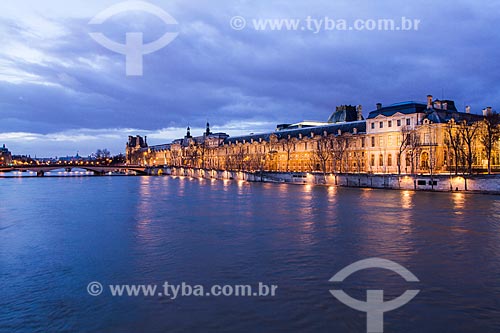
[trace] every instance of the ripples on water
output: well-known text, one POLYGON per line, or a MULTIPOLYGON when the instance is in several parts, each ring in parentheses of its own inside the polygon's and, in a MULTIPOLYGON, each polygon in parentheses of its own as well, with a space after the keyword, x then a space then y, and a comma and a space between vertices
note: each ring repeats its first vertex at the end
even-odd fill
MULTIPOLYGON (((421 280, 417 287, 421 292, 410 304, 385 315, 386 332, 500 332, 500 201, 498 196, 371 190, 268 184, 162 177, 87 177, 89 178, 0 179, 0 332, 313 332, 366 332, 365 314, 350 309, 335 300, 328 292, 334 286, 327 280, 343 267, 361 259, 376 257, 391 259, 410 269, 421 280), (87 283, 95 280, 108 284, 175 283, 204 284, 276 284, 280 286, 275 298, 158 298, 114 298, 110 296, 90 297, 86 292, 87 283)), ((415 288, 393 273, 379 270, 369 270, 352 275, 340 287, 355 298, 365 299, 365 289, 385 289, 386 299, 397 297, 406 290, 415 288)))

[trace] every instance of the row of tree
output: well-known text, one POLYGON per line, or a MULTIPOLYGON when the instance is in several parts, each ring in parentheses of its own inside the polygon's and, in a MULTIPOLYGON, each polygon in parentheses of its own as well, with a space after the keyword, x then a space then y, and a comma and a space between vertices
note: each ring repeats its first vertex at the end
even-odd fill
MULTIPOLYGON (((396 159, 398 173, 402 174, 403 158, 407 170, 414 174, 421 170, 426 170, 432 174, 436 168, 437 152, 437 147, 445 148, 445 157, 441 156, 449 170, 456 173, 471 174, 473 170, 474 162, 478 159, 478 155, 482 153, 488 161, 488 173, 491 173, 491 169, 495 148, 500 138, 500 116, 495 113, 485 117, 483 121, 466 121, 458 122, 450 121, 446 126, 444 135, 439 144, 434 125, 425 125, 414 128, 408 126, 401 129, 396 159)), ((272 135, 269 141, 253 145, 240 144, 222 147, 210 147, 205 143, 192 142, 189 146, 170 150, 170 164, 177 166, 204 168, 211 168, 242 171, 290 171, 290 164, 297 145, 304 141, 295 138, 272 135)), ((350 149, 351 140, 360 139, 347 133, 335 135, 321 135, 305 140, 309 145, 307 151, 307 170, 312 171, 340 173, 352 171, 363 172, 367 157, 358 149, 350 149)))
POLYGON ((458 123, 450 122, 447 127, 445 143, 449 152, 450 165, 454 165, 454 171, 456 175, 460 172, 465 173, 472 174, 474 162, 482 151, 487 161, 487 168, 488 174, 491 174, 494 149, 500 139, 500 114, 493 113, 486 116, 482 122, 471 122, 463 121, 458 123))

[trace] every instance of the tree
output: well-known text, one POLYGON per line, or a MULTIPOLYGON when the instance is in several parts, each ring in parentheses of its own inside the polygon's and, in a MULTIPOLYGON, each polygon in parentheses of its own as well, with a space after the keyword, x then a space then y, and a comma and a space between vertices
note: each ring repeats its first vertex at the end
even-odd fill
POLYGON ((269 140, 269 145, 268 143, 269 148, 268 152, 269 168, 267 168, 271 171, 279 171, 279 161, 277 161, 278 154, 279 142, 278 138, 276 134, 271 134, 269 140))
POLYGON ((331 142, 328 137, 323 136, 316 140, 315 148, 312 155, 312 159, 313 163, 316 167, 313 169, 318 169, 317 167, 318 165, 320 170, 322 173, 326 182, 326 175, 327 171, 328 163, 332 156, 331 151, 331 142))
POLYGON ((200 161, 199 162, 199 167, 203 169, 206 168, 206 157, 208 149, 208 144, 205 139, 203 142, 199 143, 196 144, 199 157, 200 161))
POLYGON ((339 167, 339 172, 342 173, 343 171, 343 165, 345 153, 347 149, 348 145, 348 141, 347 137, 340 135, 334 137, 331 141, 331 149, 333 160, 333 171, 335 172, 337 169, 337 164, 339 167))
POLYGON ((466 168, 468 174, 472 174, 473 163, 476 153, 475 147, 474 146, 475 142, 475 138, 479 127, 477 122, 473 122, 469 123, 465 120, 460 123, 458 129, 463 143, 462 147, 463 153, 464 158, 466 163, 467 169, 466 168))
POLYGON ((291 138, 289 134, 288 137, 282 139, 282 146, 283 150, 286 154, 286 172, 289 172, 289 165, 291 157, 291 153, 294 147, 294 143, 291 138))
POLYGON ((420 135, 418 134, 417 130, 413 129, 408 129, 407 136, 407 141, 406 146, 407 152, 406 154, 407 160, 411 166, 411 174, 415 174, 418 170, 418 166, 421 149, 420 135))
POLYGON ((482 131, 480 132, 479 139, 484 148, 484 151, 486 155, 488 166, 488 174, 491 174, 491 165, 492 157, 495 145, 500 138, 500 115, 497 113, 492 113, 487 115, 484 119, 482 123, 482 131))
POLYGON ((242 144, 239 144, 236 148, 235 150, 234 159, 233 159, 235 166, 238 171, 244 171, 245 169, 245 159, 246 155, 244 151, 244 148, 242 144))
POLYGON ((96 158, 100 159, 103 158, 107 158, 111 157, 111 155, 110 151, 106 148, 102 149, 98 149, 96 152, 96 158))
POLYGON ((171 155, 172 165, 177 167, 182 166, 181 157, 180 150, 178 149, 171 148, 170 153, 171 155))
POLYGON ((266 156, 265 149, 259 145, 254 145, 253 149, 255 149, 254 153, 251 155, 250 164, 250 169, 253 171, 257 171, 259 172, 261 181, 263 180, 263 173, 265 168, 266 162, 266 156))
POLYGON ((400 176, 401 172, 401 168, 402 160, 403 153, 407 151, 410 144, 411 138, 411 134, 412 130, 407 126, 405 126, 401 128, 401 139, 399 147, 399 150, 397 158, 398 173, 400 176))
MULTIPOLYGON (((458 175, 460 165, 462 165, 463 157, 462 159, 463 154, 462 145, 462 138, 461 133, 456 125, 453 119, 448 123, 446 131, 447 137, 445 141, 446 145, 452 149, 453 153, 453 162, 455 166, 455 175, 458 175)), ((450 166, 450 173, 451 171, 451 164, 450 166)))

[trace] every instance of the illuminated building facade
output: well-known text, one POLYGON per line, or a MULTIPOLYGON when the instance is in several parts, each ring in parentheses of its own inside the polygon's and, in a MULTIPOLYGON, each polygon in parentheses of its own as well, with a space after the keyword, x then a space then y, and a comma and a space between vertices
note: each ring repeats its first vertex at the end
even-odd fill
POLYGON ((12 155, 10 151, 6 148, 5 143, 0 149, 0 166, 8 166, 12 164, 12 155))
POLYGON ((435 100, 429 95, 426 103, 410 102, 398 103, 384 107, 378 103, 376 109, 370 112, 366 120, 362 117, 362 106, 339 105, 326 122, 314 122, 308 121, 292 124, 279 124, 274 132, 231 137, 224 133, 211 133, 209 123, 203 136, 193 137, 189 127, 185 137, 164 145, 148 146, 146 140, 139 137, 130 137, 127 146, 127 163, 154 166, 170 166, 243 171, 310 172, 337 173, 422 174, 455 172, 464 173, 488 170, 488 160, 492 171, 500 169, 500 152, 498 124, 494 126, 496 131, 492 137, 493 144, 488 154, 484 143, 486 120, 498 118, 490 108, 486 108, 481 115, 471 114, 469 106, 464 112, 459 112, 451 100, 435 100))

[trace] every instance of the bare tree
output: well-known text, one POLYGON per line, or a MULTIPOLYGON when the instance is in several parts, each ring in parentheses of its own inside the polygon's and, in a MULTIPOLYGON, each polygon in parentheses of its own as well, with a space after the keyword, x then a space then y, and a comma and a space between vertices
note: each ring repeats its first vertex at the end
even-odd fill
POLYGON ((495 145, 500 138, 500 115, 497 113, 491 113, 486 116, 483 121, 482 126, 482 131, 480 132, 479 139, 484 148, 484 151, 486 155, 488 166, 488 174, 491 174, 491 165, 492 157, 495 145))
MULTIPOLYGON (((461 131, 458 130, 458 125, 457 127, 453 119, 448 123, 446 131, 447 137, 445 143, 450 147, 453 152, 453 161, 455 168, 455 175, 458 175, 459 168, 462 164, 463 156, 461 131)), ((450 166, 450 172, 451 170, 451 164, 450 166)))
POLYGON ((315 148, 313 151, 312 158, 316 166, 316 170, 318 165, 320 170, 323 174, 324 179, 326 183, 326 175, 328 166, 328 162, 329 162, 332 156, 331 151, 331 142, 329 138, 323 136, 316 140, 315 144, 315 148))
POLYGON ((477 122, 468 123, 464 121, 460 123, 458 128, 462 139, 463 144, 462 148, 463 150, 463 154, 467 167, 467 173, 472 175, 473 165, 474 159, 476 154, 476 150, 474 149, 475 139, 479 127, 477 122))
POLYGON ((411 138, 411 134, 412 130, 407 126, 405 126, 401 128, 401 141, 399 145, 399 150, 397 158, 398 173, 400 176, 401 172, 401 168, 403 152, 404 154, 408 149, 410 145, 411 138))
POLYGON ((263 174, 266 164, 266 157, 267 155, 260 145, 255 147, 255 151, 251 156, 251 160, 250 162, 251 166, 251 170, 259 172, 261 181, 263 180, 263 174))
POLYGON ((286 138, 284 138, 281 140, 282 148, 286 155, 286 172, 289 172, 289 166, 291 158, 291 153, 294 147, 294 143, 291 138, 289 134, 286 138))
POLYGON ((245 158, 246 154, 245 154, 243 145, 239 145, 236 148, 235 154, 233 155, 234 159, 235 168, 239 171, 244 171, 245 169, 245 158))
POLYGON ((334 137, 331 141, 331 149, 333 160, 333 169, 334 173, 337 169, 337 165, 339 168, 339 172, 342 173, 343 171, 343 164, 345 155, 348 145, 348 141, 347 137, 340 135, 334 137))
POLYGON ((111 155, 110 151, 106 148, 102 149, 98 149, 95 154, 97 159, 104 158, 109 158, 111 155))
POLYGON ((421 151, 421 146, 420 137, 417 131, 418 130, 410 130, 409 134, 408 143, 408 147, 407 158, 408 156, 410 161, 411 167, 411 174, 415 174, 418 170, 419 159, 421 151))
POLYGON ((199 143, 196 144, 199 157, 199 167, 204 169, 206 166, 206 157, 208 150, 208 144, 205 139, 203 142, 199 143))
POLYGON ((279 162, 277 161, 279 145, 279 141, 277 135, 275 134, 271 134, 268 145, 269 148, 267 154, 267 158, 269 162, 269 168, 267 168, 271 171, 279 171, 279 162))

